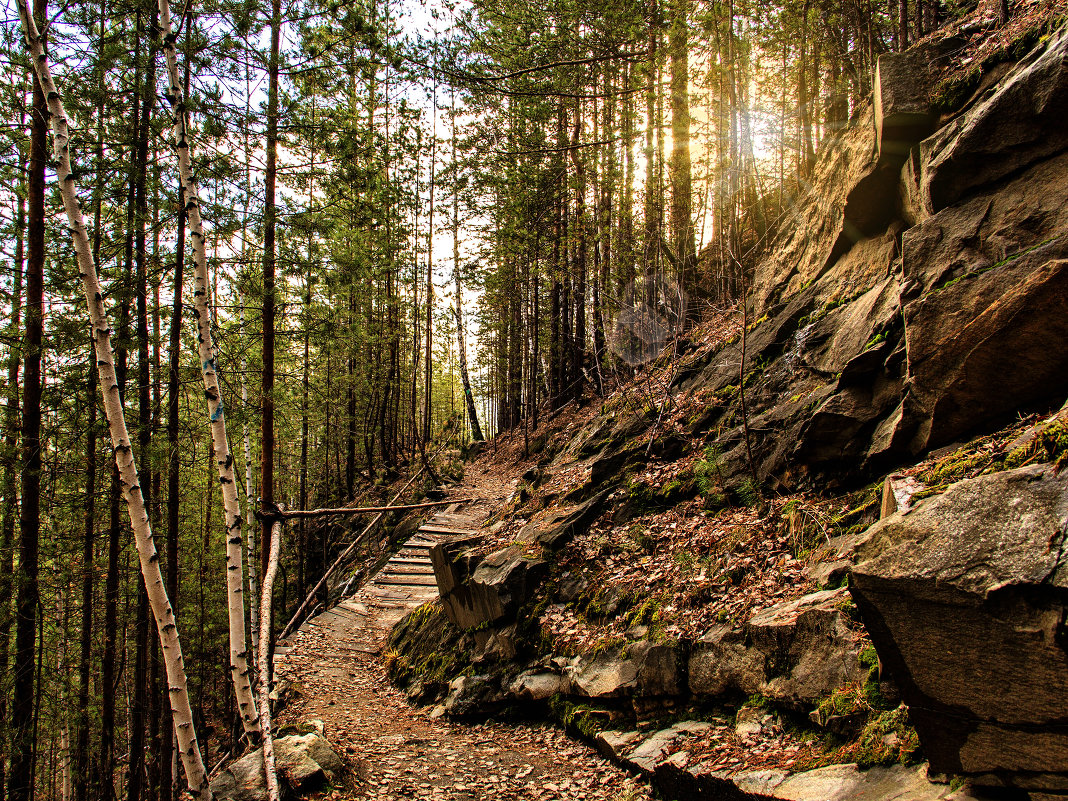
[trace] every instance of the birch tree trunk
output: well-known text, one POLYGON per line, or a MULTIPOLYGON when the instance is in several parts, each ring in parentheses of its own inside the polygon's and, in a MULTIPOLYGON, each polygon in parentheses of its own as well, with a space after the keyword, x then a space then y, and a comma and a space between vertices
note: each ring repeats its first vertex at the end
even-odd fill
POLYGON ((270 652, 273 586, 278 570, 282 524, 281 518, 276 518, 271 525, 272 530, 266 570, 263 576, 260 609, 260 635, 257 655, 259 675, 258 689, 261 733, 263 742, 262 751, 268 801, 279 801, 280 794, 273 747, 272 727, 270 712, 270 652))
POLYGON ((246 645, 243 593, 243 560, 241 515, 232 456, 227 439, 223 401, 221 396, 211 332, 211 313, 208 303, 208 276, 205 241, 199 205, 198 187, 192 173, 185 103, 179 80, 177 56, 168 0, 159 0, 159 18, 169 81, 166 96, 174 112, 173 133, 190 234, 190 241, 194 264, 194 315, 197 323, 199 356, 224 509, 227 565, 226 574, 230 656, 230 668, 239 712, 245 732, 253 735, 259 731, 258 716, 251 686, 246 645))
POLYGON ((159 567, 159 560, 138 478, 137 470, 118 390, 108 322, 104 310, 102 292, 90 250, 89 241, 70 161, 68 123, 63 104, 52 78, 40 35, 26 0, 18 0, 18 7, 31 60, 47 100, 53 131, 57 176, 71 232, 80 275, 90 314, 91 329, 104 405, 116 461, 134 532, 143 577, 163 650, 175 727, 190 790, 197 797, 209 801, 211 794, 194 726, 179 635, 159 567))

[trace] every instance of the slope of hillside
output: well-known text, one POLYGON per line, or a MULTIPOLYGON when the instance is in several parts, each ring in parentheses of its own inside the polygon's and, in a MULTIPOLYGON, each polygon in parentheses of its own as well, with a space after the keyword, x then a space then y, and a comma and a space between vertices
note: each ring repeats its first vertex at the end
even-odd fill
POLYGON ((1065 478, 1057 472, 1068 445, 1062 404, 1068 392, 1068 37, 1053 4, 1031 3, 993 46, 979 14, 879 63, 874 99, 823 153, 810 189, 754 276, 747 330, 737 309, 704 324, 604 401, 564 409, 537 430, 504 435, 466 469, 521 475, 517 490, 478 535, 442 543, 432 552, 441 601, 401 621, 391 637, 390 673, 414 701, 453 716, 549 714, 676 798, 973 798, 996 786, 1039 799, 1068 791, 1068 738, 1063 721, 1068 665, 1064 641, 1068 583, 1063 566, 1065 478))

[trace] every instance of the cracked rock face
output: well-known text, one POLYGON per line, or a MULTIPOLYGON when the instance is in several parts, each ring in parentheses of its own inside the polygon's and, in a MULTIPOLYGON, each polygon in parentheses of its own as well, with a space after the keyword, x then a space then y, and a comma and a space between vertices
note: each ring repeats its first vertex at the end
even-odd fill
POLYGON ((810 706, 840 687, 862 684, 865 677, 858 661, 859 645, 845 621, 841 606, 847 598, 845 589, 812 593, 792 602, 776 605, 753 616, 742 631, 733 631, 727 626, 716 626, 696 644, 689 665, 689 687, 698 696, 715 697, 732 693, 744 695, 759 694, 798 709, 810 706))
POLYGON ((921 502, 908 514, 894 513, 873 526, 859 552, 860 562, 854 571, 850 588, 881 658, 899 686, 934 772, 972 776, 983 784, 1058 792, 1068 791, 1068 547, 1064 528, 1068 514, 1068 472, 1057 476, 1049 465, 1035 465, 960 482, 941 495, 921 502))
POLYGON ((444 610, 450 621, 461 627, 470 629, 485 623, 493 623, 513 615, 520 605, 528 599, 545 574, 547 566, 545 560, 526 558, 523 545, 512 545, 482 558, 472 546, 479 542, 474 537, 440 544, 432 547, 430 553, 434 566, 436 579, 444 610))

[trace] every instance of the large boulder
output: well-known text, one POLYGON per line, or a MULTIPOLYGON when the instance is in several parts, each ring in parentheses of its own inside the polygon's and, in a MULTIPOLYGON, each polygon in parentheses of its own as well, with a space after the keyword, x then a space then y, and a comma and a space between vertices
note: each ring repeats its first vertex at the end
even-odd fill
POLYGON ((857 551, 860 562, 852 574, 851 590, 882 661, 899 687, 934 772, 972 776, 977 782, 1056 792, 1068 792, 1068 626, 1068 553, 1065 528, 1068 515, 1068 474, 1056 475, 1049 466, 1035 465, 960 482, 941 495, 921 501, 908 514, 895 513, 873 525, 857 551))
POLYGON ((447 696, 444 702, 444 708, 451 716, 460 717, 486 714, 495 710, 506 697, 500 690, 499 684, 493 677, 485 675, 475 675, 473 676, 458 676, 450 682, 447 696))
POLYGON ((951 282, 989 270, 1035 247, 1068 234, 1068 152, 1034 165, 992 191, 983 192, 941 211, 906 231, 902 239, 902 301, 906 303, 938 290, 951 282))
POLYGON ((935 131, 938 118, 932 106, 932 89, 936 83, 938 68, 944 64, 947 56, 962 43, 954 39, 944 39, 925 43, 904 51, 880 55, 877 61, 874 88, 875 125, 878 150, 881 159, 903 162, 915 145, 935 131))
POLYGON ((848 625, 843 608, 848 605, 848 591, 843 588, 812 593, 792 602, 776 605, 753 616, 741 632, 725 626, 716 626, 697 642, 689 662, 689 687, 694 694, 707 697, 759 694, 790 706, 805 708, 845 686, 862 684, 867 675, 858 662, 859 645, 848 625))
MULTIPOLYGON (((303 794, 317 791, 336 780, 344 770, 344 763, 323 737, 315 733, 291 735, 274 739, 276 769, 280 779, 289 790, 303 794)), ((211 783, 212 794, 217 799, 229 801, 265 801, 267 794, 263 763, 262 747, 229 764, 211 783)))
POLYGON ((430 550, 443 608, 450 621, 463 628, 474 628, 484 624, 493 623, 514 615, 520 606, 529 599, 547 572, 546 560, 527 557, 523 544, 512 545, 481 558, 469 543, 462 541, 454 543, 439 543, 430 550))
POLYGON ((638 683, 638 667, 635 661, 619 653, 607 652, 577 659, 576 664, 568 667, 567 671, 572 692, 577 695, 593 698, 612 698, 632 695, 638 683))
POLYGON ((686 688, 686 674, 687 656, 681 643, 671 641, 657 642, 643 640, 628 646, 627 656, 637 664, 638 695, 660 697, 682 695, 686 688))
POLYGON ((863 769, 854 764, 838 764, 791 775, 775 769, 748 770, 737 772, 711 769, 703 765, 689 765, 682 754, 673 759, 662 760, 656 768, 654 781, 663 794, 678 801, 941 801, 977 801, 976 797, 966 790, 955 791, 945 784, 935 784, 928 780, 925 766, 895 766, 863 769))
POLYGON ((521 700, 536 701, 542 701, 547 700, 553 696, 566 691, 568 687, 568 681, 558 673, 538 670, 528 670, 519 674, 511 683, 508 688, 509 694, 521 700))
POLYGON ((483 536, 461 536, 442 540, 431 547, 429 553, 434 570, 439 593, 443 597, 451 593, 470 579, 482 558, 478 547, 483 540, 483 536))

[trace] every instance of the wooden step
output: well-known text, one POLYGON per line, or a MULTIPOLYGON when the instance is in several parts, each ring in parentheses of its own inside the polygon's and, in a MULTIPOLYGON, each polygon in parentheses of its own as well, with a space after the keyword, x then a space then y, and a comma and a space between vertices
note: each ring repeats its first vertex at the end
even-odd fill
POLYGON ((392 572, 392 573, 424 575, 433 575, 434 571, 432 565, 428 563, 414 564, 402 564, 391 561, 385 564, 379 574, 392 572))
POLYGON ((380 575, 374 579, 374 583, 381 585, 400 586, 437 586, 436 579, 431 575, 380 575))
POLYGON ((312 620, 321 625, 333 623, 339 621, 346 624, 350 624, 358 620, 362 620, 361 616, 340 607, 336 607, 322 613, 312 620))
POLYGON ((414 583, 421 583, 431 584, 432 582, 436 584, 436 580, 433 573, 419 573, 386 571, 379 574, 375 578, 376 580, 381 579, 385 579, 402 581, 409 580, 414 583))
POLYGON ((356 614, 363 616, 367 616, 369 613, 366 607, 361 603, 351 600, 346 600, 341 602, 338 606, 356 614))
POLYGON ((420 527, 418 531, 421 534, 434 534, 452 536, 470 536, 478 534, 478 531, 472 529, 460 528, 445 526, 438 526, 431 524, 427 524, 420 527))
POLYGON ((390 565, 399 565, 426 566, 432 566, 432 560, 428 557, 414 557, 410 558, 402 557, 401 558, 393 557, 385 564, 390 565))
POLYGON ((432 516, 429 522, 432 525, 437 525, 460 524, 464 527, 473 523, 472 519, 466 515, 443 513, 439 513, 432 516))

